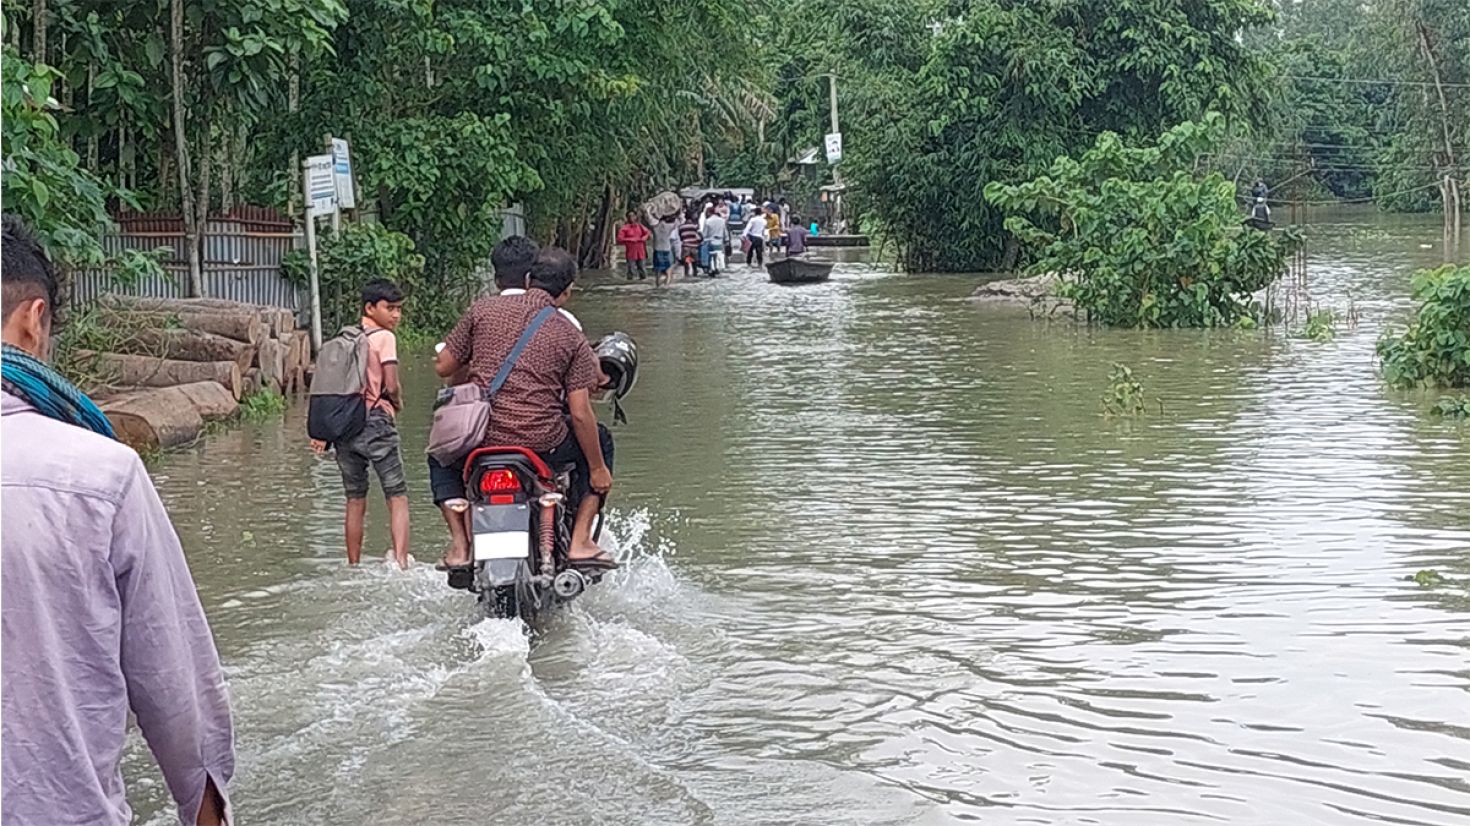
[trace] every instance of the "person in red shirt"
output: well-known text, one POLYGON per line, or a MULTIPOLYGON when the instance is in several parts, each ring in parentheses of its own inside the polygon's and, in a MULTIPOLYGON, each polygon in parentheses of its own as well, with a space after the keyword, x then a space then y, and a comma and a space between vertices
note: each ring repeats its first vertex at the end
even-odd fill
POLYGON ((616 240, 624 247, 628 281, 633 279, 635 266, 639 280, 646 279, 647 275, 645 264, 647 257, 646 244, 651 235, 649 229, 641 223, 635 213, 630 211, 626 216, 626 221, 618 228, 616 240))

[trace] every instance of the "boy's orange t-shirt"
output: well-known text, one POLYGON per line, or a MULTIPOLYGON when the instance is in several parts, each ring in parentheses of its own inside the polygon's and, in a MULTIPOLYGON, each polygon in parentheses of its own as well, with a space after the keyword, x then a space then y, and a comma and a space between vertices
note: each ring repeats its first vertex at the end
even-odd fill
POLYGON ((375 408, 385 411, 390 416, 396 414, 391 401, 383 396, 384 372, 384 364, 397 364, 396 337, 392 331, 378 326, 371 319, 364 317, 361 323, 367 342, 368 355, 364 391, 364 400, 370 412, 375 408))

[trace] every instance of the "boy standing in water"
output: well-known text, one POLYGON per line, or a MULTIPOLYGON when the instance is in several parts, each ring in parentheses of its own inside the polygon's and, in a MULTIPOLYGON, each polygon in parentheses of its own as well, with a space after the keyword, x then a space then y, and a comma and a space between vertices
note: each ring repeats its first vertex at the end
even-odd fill
POLYGON ((646 279, 647 275, 644 263, 647 257, 646 243, 650 236, 649 230, 638 219, 636 213, 628 211, 625 221, 618 229, 616 239, 624 248, 627 280, 633 280, 635 267, 639 280, 646 279))
POLYGON ((702 238, 694 207, 690 207, 686 212, 683 223, 679 226, 679 236, 681 244, 684 273, 686 277, 692 277, 695 271, 696 263, 699 259, 702 238))
POLYGON ((669 282, 672 263, 674 237, 677 230, 676 216, 671 214, 658 219, 652 230, 653 248, 653 267, 656 287, 662 282, 669 282))
MULTIPOLYGON (((367 351, 362 399, 368 410, 365 428, 355 436, 334 446, 346 496, 345 537, 349 564, 357 565, 361 559, 369 486, 369 466, 376 473, 388 505, 394 557, 401 569, 408 569, 409 519, 407 488, 395 418, 403 406, 394 331, 400 322, 404 295, 392 281, 378 279, 368 282, 362 290, 363 313, 361 323, 367 351)), ((320 454, 326 449, 325 443, 313 440, 312 446, 320 454)))

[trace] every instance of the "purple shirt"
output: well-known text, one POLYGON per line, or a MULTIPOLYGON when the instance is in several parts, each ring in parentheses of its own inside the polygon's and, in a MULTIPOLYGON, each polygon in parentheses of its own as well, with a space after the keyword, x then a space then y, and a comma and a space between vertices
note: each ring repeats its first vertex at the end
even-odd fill
POLYGON ((807 228, 797 225, 793 225, 788 229, 787 250, 787 255, 792 255, 803 254, 807 248, 806 239, 809 235, 807 228))
POLYGON ((0 646, 0 723, 3 727, 3 825, 128 824, 131 819, 120 772, 129 709, 133 712, 179 808, 180 823, 193 824, 210 776, 223 796, 234 767, 232 723, 226 687, 214 643, 178 539, 138 455, 129 448, 91 432, 44 417, 21 400, 5 392, 0 405, 0 485, 4 524, 0 553, 0 646))

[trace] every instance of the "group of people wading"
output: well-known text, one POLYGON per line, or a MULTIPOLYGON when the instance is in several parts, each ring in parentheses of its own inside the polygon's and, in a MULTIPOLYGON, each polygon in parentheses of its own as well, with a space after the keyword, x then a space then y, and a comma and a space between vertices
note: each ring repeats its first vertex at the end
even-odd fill
POLYGON ((699 200, 687 203, 679 210, 660 215, 630 211, 617 229, 616 240, 622 246, 627 280, 647 278, 648 245, 652 243, 652 270, 655 286, 669 282, 675 262, 680 264, 685 278, 700 275, 714 277, 726 270, 737 236, 748 266, 763 266, 767 252, 782 250, 788 255, 804 254, 809 233, 784 198, 759 204, 746 196, 738 197, 728 192, 723 194, 710 194, 699 200))

